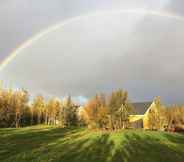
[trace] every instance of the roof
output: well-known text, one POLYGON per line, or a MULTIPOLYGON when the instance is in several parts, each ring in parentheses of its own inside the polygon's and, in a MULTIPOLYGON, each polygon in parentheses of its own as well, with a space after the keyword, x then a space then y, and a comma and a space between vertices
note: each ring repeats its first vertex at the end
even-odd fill
POLYGON ((135 114, 144 115, 145 113, 152 103, 153 102, 136 102, 138 103, 134 103, 132 104, 135 111, 134 115, 135 114))

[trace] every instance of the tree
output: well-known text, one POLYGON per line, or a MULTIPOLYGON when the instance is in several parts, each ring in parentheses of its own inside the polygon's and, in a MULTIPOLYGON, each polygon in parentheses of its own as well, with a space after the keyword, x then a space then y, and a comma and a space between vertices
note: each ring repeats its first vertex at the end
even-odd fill
POLYGON ((35 113, 36 111, 37 120, 37 124, 41 124, 43 122, 44 118, 45 104, 45 102, 43 96, 39 95, 40 96, 36 96, 35 99, 34 99, 32 104, 33 110, 31 109, 32 112, 31 112, 33 116, 34 111, 35 113))
POLYGON ((107 124, 107 109, 106 105, 105 96, 102 94, 98 95, 98 93, 95 97, 91 98, 85 106, 85 114, 86 112, 85 118, 86 122, 88 126, 88 127, 93 128, 105 128, 107 124))
POLYGON ((119 117, 119 128, 127 128, 129 125, 129 116, 133 110, 133 106, 129 103, 126 101, 125 100, 124 104, 122 104, 118 111, 119 117))
POLYGON ((128 93, 125 91, 121 90, 117 90, 117 91, 112 92, 109 98, 109 102, 108 107, 109 111, 109 120, 110 128, 113 129, 123 128, 127 127, 128 120, 128 116, 131 112, 133 108, 128 99, 128 93))
POLYGON ((174 105, 168 107, 166 112, 167 114, 167 119, 168 129, 172 129, 173 127, 180 126, 184 125, 184 106, 174 105))
POLYGON ((149 129, 154 130, 159 130, 164 129, 165 125, 167 125, 167 115, 165 107, 161 104, 161 100, 160 97, 156 97, 154 100, 153 104, 150 108, 148 115, 148 125, 149 129))
POLYGON ((20 122, 23 112, 26 107, 28 100, 28 92, 24 90, 20 91, 15 91, 13 95, 13 100, 12 107, 14 107, 15 113, 15 125, 17 129, 20 125, 20 122))
POLYGON ((77 125, 78 119, 77 110, 78 106, 74 104, 73 103, 71 97, 72 96, 69 96, 65 98, 63 102, 62 109, 63 110, 61 110, 63 114, 62 119, 63 126, 68 126, 68 127, 73 125, 77 125))
POLYGON ((10 127, 14 125, 15 114, 15 110, 13 106, 12 105, 13 92, 10 88, 10 90, 1 89, 0 92, 0 127, 10 127))
POLYGON ((56 125, 58 120, 59 112, 61 108, 61 103, 59 99, 55 98, 51 98, 51 100, 50 98, 47 104, 47 110, 48 124, 53 125, 51 124, 56 125))

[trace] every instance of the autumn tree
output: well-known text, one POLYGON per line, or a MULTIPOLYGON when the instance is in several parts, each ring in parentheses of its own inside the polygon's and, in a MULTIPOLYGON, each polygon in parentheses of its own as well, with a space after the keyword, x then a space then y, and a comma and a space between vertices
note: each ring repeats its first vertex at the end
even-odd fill
POLYGON ((30 113, 34 113, 35 111, 37 118, 37 124, 41 124, 43 122, 44 116, 45 106, 45 102, 43 96, 39 95, 40 96, 36 96, 33 101, 32 105, 32 109, 34 109, 30 111, 33 111, 30 113))
POLYGON ((109 125, 111 129, 114 129, 123 128, 127 127, 128 123, 128 116, 132 111, 133 108, 128 99, 128 93, 125 91, 121 90, 117 90, 117 91, 112 92, 109 98, 108 105, 109 124, 109 125))
POLYGON ((174 105, 168 107, 166 112, 167 112, 168 125, 168 129, 172 129, 171 128, 179 126, 179 127, 184 125, 184 106, 174 105))
POLYGON ((72 100, 71 97, 72 96, 67 96, 69 97, 66 97, 63 101, 61 113, 62 113, 62 120, 63 126, 69 126, 67 127, 77 125, 78 119, 77 110, 79 106, 75 105, 72 100))
POLYGON ((18 90, 13 93, 11 106, 12 106, 15 112, 15 125, 17 129, 20 125, 20 123, 24 109, 25 109, 28 102, 28 92, 24 90, 18 90))
POLYGON ((147 118, 148 118, 148 125, 149 129, 154 130, 159 130, 164 129, 165 125, 167 125, 168 120, 167 117, 167 113, 165 107, 161 104, 161 100, 160 97, 156 97, 154 100, 154 101, 149 110, 147 118))
POLYGON ((10 90, 0 89, 0 126, 3 127, 10 127, 14 126, 15 112, 15 110, 13 106, 12 107, 13 92, 10 88, 10 90))
POLYGON ((55 98, 51 98, 51 100, 50 98, 47 104, 47 115, 48 119, 46 120, 48 120, 48 124, 53 125, 51 124, 56 125, 59 117, 59 112, 61 108, 61 103, 59 99, 55 98))
POLYGON ((85 110, 86 116, 85 114, 85 119, 87 123, 90 128, 105 128, 107 124, 107 108, 105 98, 106 97, 102 94, 97 94, 95 97, 91 98, 85 106, 85 110))

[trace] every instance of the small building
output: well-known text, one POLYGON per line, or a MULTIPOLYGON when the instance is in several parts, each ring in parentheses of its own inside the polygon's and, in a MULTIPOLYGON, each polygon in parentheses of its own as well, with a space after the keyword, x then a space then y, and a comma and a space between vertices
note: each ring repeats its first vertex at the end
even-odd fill
POLYGON ((129 118, 130 124, 132 128, 140 128, 149 129, 148 123, 149 119, 148 115, 151 111, 151 110, 156 108, 156 106, 155 101, 151 102, 153 103, 149 102, 133 103, 133 106, 135 110, 135 113, 129 116, 129 118))

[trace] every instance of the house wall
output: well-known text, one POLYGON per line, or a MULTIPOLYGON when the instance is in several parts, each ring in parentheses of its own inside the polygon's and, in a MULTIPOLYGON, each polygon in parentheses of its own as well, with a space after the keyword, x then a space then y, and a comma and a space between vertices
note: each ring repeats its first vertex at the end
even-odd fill
POLYGON ((141 119, 137 121, 131 123, 131 127, 134 128, 143 128, 143 120, 141 119))
POLYGON ((149 115, 150 111, 156 108, 156 105, 154 101, 147 110, 145 114, 144 113, 143 122, 143 127, 146 131, 146 129, 150 129, 149 126, 149 115))
POLYGON ((145 129, 149 129, 149 120, 148 115, 144 115, 146 116, 143 118, 143 128, 145 129))
POLYGON ((130 115, 129 117, 130 127, 133 128, 143 128, 143 119, 144 115, 130 115))

